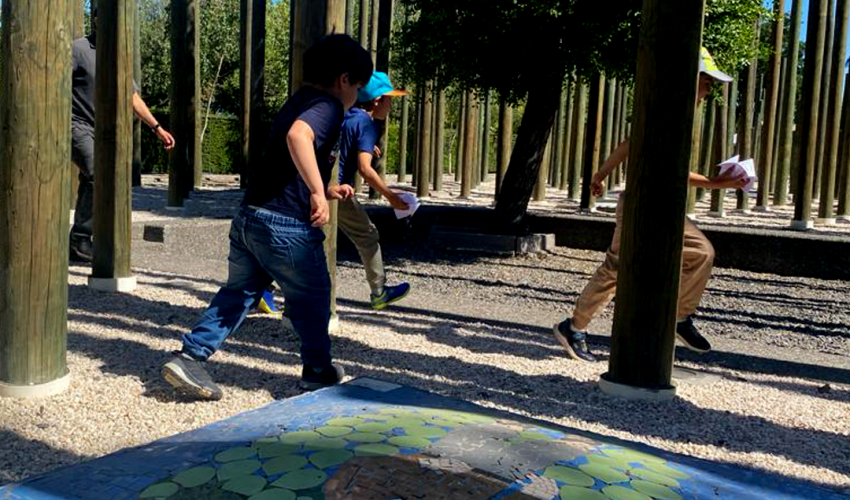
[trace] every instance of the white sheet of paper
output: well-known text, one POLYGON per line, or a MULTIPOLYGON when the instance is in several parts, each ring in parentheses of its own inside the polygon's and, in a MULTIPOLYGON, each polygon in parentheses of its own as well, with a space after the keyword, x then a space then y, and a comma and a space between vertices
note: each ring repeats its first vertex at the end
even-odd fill
POLYGON ((743 186, 742 190, 752 197, 755 194, 753 189, 756 181, 756 174, 753 159, 748 159, 740 162, 739 156, 736 155, 720 164, 720 175, 724 175, 731 170, 732 175, 736 177, 741 176, 746 176, 748 179, 747 183, 743 186))
POLYGON ((408 210, 403 210, 393 209, 397 219, 400 219, 412 216, 420 206, 420 202, 416 196, 411 193, 407 192, 397 192, 399 198, 408 205, 408 210))

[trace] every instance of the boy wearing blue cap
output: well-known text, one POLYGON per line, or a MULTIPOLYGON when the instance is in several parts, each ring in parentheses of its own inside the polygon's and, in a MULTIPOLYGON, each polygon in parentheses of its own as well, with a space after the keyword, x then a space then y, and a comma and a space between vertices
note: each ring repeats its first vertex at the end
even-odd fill
MULTIPOLYGON (((596 271, 577 300, 571 317, 554 326, 554 335, 569 357, 577 360, 596 361, 596 357, 589 349, 586 342, 586 329, 594 315, 611 301, 616 291, 619 259, 620 230, 626 193, 619 196, 616 214, 616 226, 611 245, 607 252, 605 260, 596 271)), ((686 218, 685 222, 676 337, 685 347, 700 353, 709 352, 711 345, 693 324, 693 317, 711 273, 715 251, 710 242, 700 230, 686 218)), ((728 83, 733 79, 719 70, 708 51, 703 47, 700 56, 700 68, 698 102, 707 96, 715 82, 728 83)), ((593 196, 598 196, 602 193, 603 183, 612 170, 627 158, 630 142, 626 140, 617 147, 593 177, 591 188, 593 196)), ((742 188, 746 183, 748 178, 725 174, 711 178, 691 172, 688 181, 691 186, 709 189, 742 188)))
MULTIPOLYGON (((368 84, 358 92, 358 103, 347 112, 342 128, 340 139, 339 184, 353 187, 355 178, 358 172, 368 184, 386 198, 395 209, 406 210, 408 206, 395 192, 391 191, 372 166, 376 145, 391 107, 391 97, 407 95, 407 91, 394 89, 386 73, 374 72, 368 84)), ((371 293, 371 304, 374 309, 379 310, 403 298, 409 291, 410 285, 404 282, 394 286, 387 286, 379 241, 379 234, 364 208, 357 202, 354 196, 339 202, 338 226, 355 245, 363 263, 371 293)))
POLYGON ((323 247, 324 235, 320 227, 329 221, 328 199, 343 199, 354 195, 351 186, 329 186, 345 111, 357 101, 357 91, 370 80, 373 68, 369 53, 347 35, 328 35, 309 48, 304 55, 304 78, 307 83, 287 100, 274 121, 262 160, 251 168, 251 179, 239 212, 233 220, 231 228, 228 279, 190 333, 183 335, 183 349, 161 369, 163 378, 178 390, 199 398, 217 400, 224 395, 202 365, 242 322, 250 309, 274 280, 282 289, 286 305, 286 313, 301 341, 302 388, 312 389, 339 383, 344 375, 342 368, 331 361, 329 330, 331 285, 323 247))

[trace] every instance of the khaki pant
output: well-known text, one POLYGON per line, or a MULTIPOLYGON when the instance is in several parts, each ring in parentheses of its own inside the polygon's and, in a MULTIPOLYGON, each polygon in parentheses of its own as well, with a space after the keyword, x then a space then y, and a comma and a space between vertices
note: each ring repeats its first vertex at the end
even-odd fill
MULTIPOLYGON (((696 310, 710 275, 715 254, 713 247, 702 232, 686 217, 685 224, 681 276, 679 293, 677 318, 682 319, 693 314, 696 310)), ((611 245, 607 252, 605 259, 585 287, 575 305, 572 321, 575 328, 581 330, 585 329, 595 314, 610 302, 616 291, 619 258, 620 230, 622 222, 624 195, 621 195, 616 209, 616 226, 611 245)))
POLYGON ((338 226, 355 245, 365 269, 367 280, 373 295, 380 295, 383 291, 386 280, 379 241, 379 234, 364 208, 353 197, 339 202, 338 219, 338 226))

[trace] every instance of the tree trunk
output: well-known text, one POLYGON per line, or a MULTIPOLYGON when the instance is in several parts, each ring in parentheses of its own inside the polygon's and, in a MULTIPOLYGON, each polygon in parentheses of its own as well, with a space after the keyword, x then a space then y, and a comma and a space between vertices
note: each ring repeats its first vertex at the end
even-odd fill
POLYGON ((799 42, 802 18, 802 0, 792 0, 791 25, 788 40, 789 47, 784 99, 782 106, 782 122, 780 143, 781 154, 778 160, 773 205, 782 206, 787 204, 788 187, 793 153, 796 101, 797 97, 797 77, 799 53, 799 42))
MULTIPOLYGON (((292 0, 291 18, 290 76, 293 90, 301 87, 303 80, 303 55, 306 50, 325 35, 333 33, 342 33, 345 26, 345 0, 292 0)), ((322 227, 325 234, 324 248, 328 270, 331 281, 331 324, 338 322, 336 307, 337 282, 336 277, 338 215, 338 201, 328 200, 330 211, 330 221, 322 227)), ((331 183, 335 183, 338 176, 338 165, 334 166, 331 176, 331 183)), ((258 10, 255 3, 255 15, 258 10)), ((260 3, 265 0, 255 0, 260 3)))
POLYGON ((591 193, 592 178, 598 169, 601 144, 604 95, 606 86, 604 77, 600 75, 593 79, 589 93, 588 120, 584 146, 583 175, 580 210, 585 211, 595 211, 595 199, 591 193))
POLYGON ((410 99, 408 95, 401 98, 401 121, 399 131, 399 150, 397 179, 400 184, 406 181, 408 149, 409 117, 410 99))
MULTIPOLYGON (((821 88, 818 125, 817 147, 813 183, 813 199, 819 199, 821 187, 821 178, 823 174, 829 133, 827 122, 829 117, 830 95, 830 85, 832 69, 832 55, 834 42, 835 20, 835 0, 827 0, 827 20, 824 44, 823 65, 821 80, 823 87, 821 88)), ((843 55, 841 63, 845 61, 843 55)))
POLYGON ((822 85, 822 77, 828 0, 810 0, 807 24, 806 50, 807 54, 802 91, 803 99, 801 106, 802 117, 800 127, 801 146, 799 155, 797 185, 798 190, 794 197, 795 205, 794 218, 791 224, 792 229, 809 229, 812 225, 811 217, 813 180, 817 150, 820 96, 822 85))
MULTIPOLYGON (((250 123, 252 98, 251 94, 252 88, 251 81, 252 54, 253 0, 241 0, 240 5, 240 118, 239 122, 241 139, 240 143, 241 147, 239 158, 240 188, 247 188, 249 178, 250 154, 250 123)), ((290 95, 297 89, 293 89, 290 81, 289 91, 290 95)))
POLYGON ((636 82, 634 127, 630 149, 631 164, 628 178, 621 236, 619 269, 609 372, 603 376, 604 381, 631 387, 672 391, 671 376, 677 303, 681 265, 688 170, 690 160, 704 2, 671 2, 663 0, 644 0, 636 82))
POLYGON ((482 130, 481 155, 481 181, 486 182, 489 173, 490 159, 490 142, 491 106, 492 108, 491 92, 487 91, 484 101, 484 108, 482 130))
POLYGON ((548 85, 542 85, 530 91, 516 141, 505 177, 500 195, 495 208, 496 219, 506 228, 518 229, 527 211, 528 204, 538 175, 544 151, 558 108, 560 82, 552 82, 548 85))
POLYGON ((558 186, 558 190, 565 191, 568 187, 569 170, 571 163, 570 149, 571 139, 573 132, 573 113, 575 99, 574 90, 577 87, 572 83, 567 86, 565 93, 565 103, 563 116, 564 130, 562 136, 562 153, 561 163, 558 167, 560 171, 558 186))
POLYGON ((499 105, 499 130, 497 150, 497 164, 496 179, 495 196, 497 200, 501 191, 505 174, 507 169, 511 154, 513 130, 513 108, 502 99, 499 105))
POLYGON ((454 174, 456 183, 461 184, 463 175, 464 152, 465 136, 466 106, 466 93, 461 94, 460 103, 460 108, 458 113, 457 136, 457 142, 455 154, 456 164, 454 174))
POLYGON ((442 89, 436 92, 436 109, 435 118, 436 122, 435 145, 435 159, 434 163, 435 175, 434 190, 438 192, 443 191, 444 154, 445 156, 445 117, 446 113, 445 98, 445 91, 442 89))
MULTIPOLYGON (((389 72, 390 59, 391 28, 393 12, 393 0, 375 0, 373 4, 373 34, 372 38, 373 58, 376 71, 389 72)), ((387 160, 387 148, 391 118, 391 114, 387 117, 378 142, 378 146, 382 153, 381 157, 374 157, 372 164, 382 180, 386 180, 387 160)), ((381 194, 370 186, 369 193, 369 199, 381 199, 381 194)))
MULTIPOLYGON (((603 118, 603 122, 601 130, 601 141, 599 161, 596 167, 609 156, 613 150, 614 106, 614 100, 616 92, 616 80, 612 79, 606 82, 604 94, 603 118)), ((612 182, 612 178, 610 175, 603 184, 603 191, 601 197, 606 197, 608 189, 612 182)))
POLYGON ((760 210, 766 209, 768 205, 774 158, 774 145, 776 133, 776 122, 778 114, 779 90, 781 71, 781 59, 783 43, 784 19, 784 10, 785 0, 774 0, 774 14, 776 18, 773 24, 772 38, 773 42, 773 50, 770 57, 767 70, 769 74, 765 100, 766 111, 765 116, 765 132, 761 145, 762 151, 758 171, 758 183, 757 206, 760 210))
POLYGON ((378 31, 381 0, 371 0, 370 31, 370 46, 369 48, 373 63, 377 70, 377 60, 379 37, 378 31))
POLYGON ((473 104, 473 97, 471 92, 467 91, 465 94, 463 148, 463 156, 461 186, 461 198, 469 198, 473 187, 474 167, 474 149, 476 137, 478 117, 477 112, 473 104))
POLYGON ((576 93, 573 119, 573 128, 574 132, 570 144, 570 150, 571 164, 568 171, 569 191, 569 200, 579 200, 580 196, 580 176, 584 155, 584 139, 586 134, 587 94, 587 87, 584 83, 576 82, 576 93))
POLYGON ((356 11, 356 0, 346 0, 345 30, 345 33, 350 36, 354 37, 354 22, 356 11))
POLYGON ((170 108, 171 112, 170 127, 175 139, 175 145, 170 155, 168 193, 168 207, 183 207, 184 201, 191 189, 194 178, 191 149, 194 143, 192 133, 192 94, 195 88, 194 71, 184 71, 188 67, 195 67, 188 53, 189 45, 194 43, 194 35, 191 23, 192 19, 189 12, 193 8, 190 4, 199 0, 173 0, 171 4, 171 83, 170 108))
MULTIPOLYGON (((141 186, 142 182, 141 171, 142 164, 141 151, 141 141, 142 123, 140 117, 134 114, 133 117, 133 141, 132 164, 132 186, 141 186)), ((140 19, 138 2, 134 2, 133 55, 133 78, 139 88, 139 93, 141 96, 142 79, 140 46, 140 19)))
MULTIPOLYGON (((699 169, 699 173, 709 177, 709 171, 712 164, 712 149, 714 141, 716 110, 717 106, 712 100, 706 104, 704 125, 702 129, 702 136, 700 140, 699 169)), ((705 196, 706 190, 702 188, 697 188, 696 193, 696 201, 700 202, 704 200, 705 196)))
POLYGON ((422 87, 423 98, 422 117, 422 125, 420 129, 420 150, 417 177, 417 197, 422 198, 430 196, 429 185, 429 175, 431 167, 431 127, 433 116, 433 99, 431 95, 431 85, 427 81, 422 87))
POLYGON ((0 396, 33 397, 60 393, 68 386, 69 378, 66 360, 67 331, 70 170, 71 74, 72 69, 71 48, 75 0, 31 0, 24 2, 5 1, 2 5, 2 26, 15 29, 4 29, 2 35, 2 91, 0 95, 0 201, 0 396))
POLYGON ((360 0, 359 19, 359 42, 364 49, 369 50, 370 46, 369 34, 370 22, 369 17, 371 12, 370 5, 370 0, 360 0))
POLYGON ((843 220, 850 220, 850 86, 845 83, 844 96, 842 110, 842 125, 840 149, 839 164, 840 171, 837 196, 838 196, 838 207, 837 218, 843 220))
MULTIPOLYGON (((702 129, 702 113, 703 109, 702 102, 696 106, 695 117, 693 121, 693 132, 691 144, 692 148, 690 156, 689 172, 697 172, 699 168, 699 157, 702 129)), ((690 215, 695 213, 696 199, 696 188, 689 184, 687 190, 686 213, 690 215)))
POLYGON ((551 186, 556 189, 560 186, 561 182, 562 165, 564 162, 564 139, 566 116, 566 102, 568 93, 568 89, 561 90, 558 112, 556 120, 556 126, 554 140, 554 148, 553 161, 550 170, 551 186))
MULTIPOLYGON (((722 98, 723 102, 722 106, 717 106, 716 112, 717 116, 716 121, 714 139, 714 143, 712 147, 712 165, 709 172, 711 176, 715 176, 719 174, 719 164, 727 159, 729 155, 730 143, 728 139, 729 123, 729 109, 731 99, 729 89, 724 86, 722 93, 722 98)), ((709 215, 716 217, 723 217, 724 211, 723 203, 724 199, 724 190, 718 190, 716 189, 711 191, 711 202, 709 215)))
POLYGON ((532 201, 544 201, 546 197, 547 182, 550 165, 553 136, 551 133, 545 147, 539 170, 536 184, 532 193, 532 201))
POLYGON ((833 52, 827 56, 833 59, 832 66, 833 70, 829 84, 829 96, 827 130, 827 150, 826 161, 823 176, 819 210, 818 215, 820 223, 825 225, 835 223, 834 208, 836 177, 838 166, 838 153, 839 149, 842 101, 842 87, 844 83, 844 72, 842 66, 847 45, 846 41, 848 33, 848 17, 850 17, 850 0, 838 0, 836 14, 833 52))
MULTIPOLYGON (((738 134, 740 146, 739 147, 739 152, 741 159, 748 159, 753 158, 755 150, 753 137, 754 127, 754 122, 755 104, 757 96, 758 57, 754 57, 750 62, 746 75, 746 86, 743 98, 744 104, 744 114, 743 119, 739 125, 740 126, 738 134)), ((736 208, 745 213, 749 213, 749 195, 742 190, 736 190, 737 204, 736 208)), ((755 21, 755 31, 756 35, 754 44, 758 44, 760 28, 760 20, 755 21)))
POLYGON ((132 121, 132 42, 135 8, 131 0, 99 3, 96 82, 95 161, 94 191, 93 250, 92 274, 88 282, 92 288, 105 291, 130 291, 136 287, 131 271, 131 213, 132 121))
MULTIPOLYGON (((188 25, 191 31, 185 35, 187 43, 186 50, 187 61, 182 74, 186 74, 185 67, 193 67, 192 88, 191 98, 188 104, 189 108, 189 124, 188 128, 190 135, 189 163, 194 181, 187 187, 186 195, 196 187, 201 187, 203 178, 203 170, 201 140, 200 136, 201 130, 201 109, 202 105, 201 94, 200 53, 200 38, 201 0, 190 0, 188 12, 189 18, 188 25)), ((255 17, 255 21, 265 18, 265 3, 262 2, 262 14, 255 17)))

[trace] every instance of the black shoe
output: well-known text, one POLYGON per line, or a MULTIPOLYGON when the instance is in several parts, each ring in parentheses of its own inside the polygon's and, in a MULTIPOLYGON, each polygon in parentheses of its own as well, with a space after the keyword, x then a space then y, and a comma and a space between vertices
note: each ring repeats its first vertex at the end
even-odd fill
POLYGON ((676 336, 682 343, 685 347, 696 352, 703 353, 709 352, 711 350, 711 346, 705 337, 701 335, 694 325, 692 317, 690 316, 683 321, 676 324, 676 336))
POLYGON ((569 319, 555 325, 553 329, 555 337, 565 349, 569 357, 576 360, 593 361, 597 361, 597 359, 589 349, 586 342, 586 334, 572 331, 571 326, 571 320, 569 319))
POLYGON ((193 359, 184 354, 180 354, 164 365, 161 370, 162 378, 180 392, 195 397, 211 400, 220 400, 223 396, 221 389, 216 385, 203 367, 203 363, 193 359))
POLYGON ((341 382, 345 375, 344 369, 339 365, 331 363, 331 364, 318 371, 308 365, 304 365, 302 371, 302 377, 300 383, 301 388, 307 390, 313 390, 338 384, 341 382))
POLYGON ((93 245, 90 237, 85 237, 71 236, 69 248, 69 259, 71 262, 86 263, 91 263, 93 260, 93 245))

